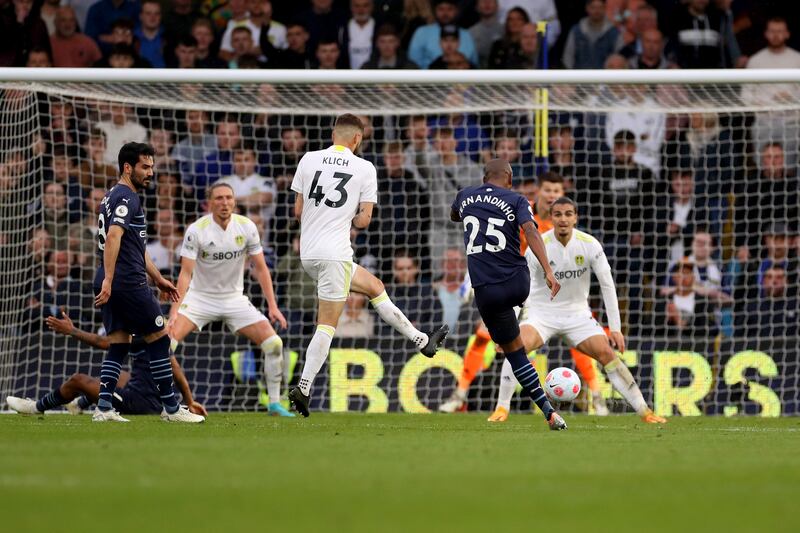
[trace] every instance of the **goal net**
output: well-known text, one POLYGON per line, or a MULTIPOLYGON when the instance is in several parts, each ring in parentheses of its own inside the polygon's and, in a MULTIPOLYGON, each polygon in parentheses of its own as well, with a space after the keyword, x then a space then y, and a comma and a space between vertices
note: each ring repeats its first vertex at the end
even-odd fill
MULTIPOLYGON (((470 385, 465 409, 491 411, 497 394, 502 357, 480 332, 478 311, 464 297, 465 258, 462 228, 449 222, 450 205, 458 189, 482 181, 482 164, 494 156, 511 160, 516 188, 530 199, 543 229, 549 226, 548 201, 564 193, 579 204, 579 227, 603 242, 617 285, 627 346, 622 356, 659 415, 746 414, 769 416, 798 413, 800 398, 798 343, 798 145, 800 137, 800 82, 746 83, 748 73, 737 73, 739 82, 703 83, 699 75, 675 74, 689 83, 656 83, 622 73, 593 73, 582 82, 575 73, 461 74, 448 73, 376 74, 372 83, 362 73, 292 73, 260 73, 203 73, 215 82, 185 83, 155 79, 160 74, 128 72, 128 81, 34 81, 3 75, 0 113, 0 407, 8 395, 37 398, 76 372, 98 375, 104 353, 47 329, 44 319, 64 308, 77 328, 102 335, 100 316, 93 304, 92 278, 97 264, 96 209, 105 192, 117 179, 116 156, 124 141, 148 141, 156 150, 156 180, 143 194, 152 259, 167 276, 176 279, 183 231, 206 210, 205 187, 221 178, 235 183, 239 210, 258 224, 280 307, 290 323, 285 338, 287 379, 296 384, 315 320, 315 287, 300 265, 290 180, 303 153, 329 146, 334 118, 345 111, 361 116, 366 130, 360 154, 378 167, 379 202, 369 229, 351 232, 357 264, 381 277, 395 303, 423 331, 447 322, 452 334, 434 359, 426 359, 383 323, 363 296, 350 296, 327 361, 313 388, 312 409, 326 411, 354 410, 424 412, 437 409, 458 385, 470 385)), ((217 323, 185 340, 177 353, 197 399, 213 410, 255 410, 264 402, 261 352, 217 323)), ((554 338, 534 356, 540 375, 557 366, 576 367, 570 345, 554 338)), ((628 410, 597 366, 581 364, 585 390, 596 389, 614 413, 628 410)), ((267 309, 258 283, 246 272, 246 290, 257 308, 267 309)), ((590 302, 600 323, 606 324, 599 290, 593 290, 590 302)), ((593 411, 584 395, 569 409, 593 411)), ((515 397, 513 409, 530 411, 530 402, 515 397)), ((585 258, 576 257, 574 275, 580 275, 585 258)))

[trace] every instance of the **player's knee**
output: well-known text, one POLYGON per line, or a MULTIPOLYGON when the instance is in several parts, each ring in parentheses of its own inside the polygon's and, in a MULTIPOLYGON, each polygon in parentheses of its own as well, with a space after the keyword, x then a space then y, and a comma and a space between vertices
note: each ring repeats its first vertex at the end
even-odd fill
POLYGON ((381 280, 375 278, 371 284, 371 291, 370 298, 373 299, 379 296, 385 292, 385 286, 381 280))
POLYGON ((606 344, 597 352, 597 357, 598 362, 605 366, 607 364, 614 360, 616 356, 614 352, 610 346, 606 344))
POLYGON ((64 384, 65 387, 71 390, 80 391, 85 389, 91 382, 92 378, 85 374, 79 373, 74 373, 64 384))

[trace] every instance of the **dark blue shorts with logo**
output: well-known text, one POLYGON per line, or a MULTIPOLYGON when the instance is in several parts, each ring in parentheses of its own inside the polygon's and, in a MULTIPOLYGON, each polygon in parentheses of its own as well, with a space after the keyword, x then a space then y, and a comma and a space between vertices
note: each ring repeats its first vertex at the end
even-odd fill
MULTIPOLYGON (((164 328, 164 320, 160 305, 149 286, 129 290, 112 290, 111 295, 107 303, 101 307, 103 325, 107 334, 120 330, 132 334, 143 336, 159 331, 164 328)), ((99 294, 100 288, 94 287, 95 295, 99 294)))
POLYGON ((516 275, 502 282, 475 287, 475 301, 483 321, 495 343, 500 344, 505 344, 514 340, 520 333, 517 315, 514 308, 522 306, 528 297, 530 289, 530 277, 527 267, 519 271, 516 275))

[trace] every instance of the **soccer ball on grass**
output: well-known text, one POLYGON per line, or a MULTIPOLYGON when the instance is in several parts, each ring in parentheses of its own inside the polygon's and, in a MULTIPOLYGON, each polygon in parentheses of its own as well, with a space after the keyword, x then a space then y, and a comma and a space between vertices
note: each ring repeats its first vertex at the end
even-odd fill
POLYGON ((550 371, 546 376, 544 388, 546 394, 551 401, 562 402, 571 402, 577 397, 581 389, 581 382, 576 372, 571 369, 563 367, 559 367, 550 371))

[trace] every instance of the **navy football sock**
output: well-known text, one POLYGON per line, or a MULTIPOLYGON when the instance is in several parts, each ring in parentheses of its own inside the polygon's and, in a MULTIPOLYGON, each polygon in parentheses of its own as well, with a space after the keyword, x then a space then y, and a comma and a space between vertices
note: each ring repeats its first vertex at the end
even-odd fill
POLYGON ((106 357, 102 364, 100 376, 100 391, 97 406, 99 410, 104 411, 112 410, 112 397, 117 385, 118 380, 122 369, 122 364, 130 349, 130 343, 120 343, 116 344, 111 344, 106 357))
POLYGON ((528 359, 524 348, 515 351, 506 354, 506 358, 511 365, 515 376, 522 387, 523 393, 531 397, 536 404, 542 411, 547 421, 554 410, 541 387, 538 373, 528 359))
POLYGON ((37 411, 44 412, 64 404, 68 403, 68 400, 64 399, 60 392, 60 387, 55 389, 37 401, 36 406, 37 411))
POLYGON ((79 397, 78 401, 78 405, 81 409, 85 410, 89 408, 91 406, 92 402, 84 395, 83 395, 79 397))
POLYGON ((173 389, 173 374, 170 359, 170 338, 166 335, 153 342, 146 345, 145 350, 149 357, 151 374, 158 389, 161 401, 167 413, 173 414, 179 409, 178 401, 173 389))

